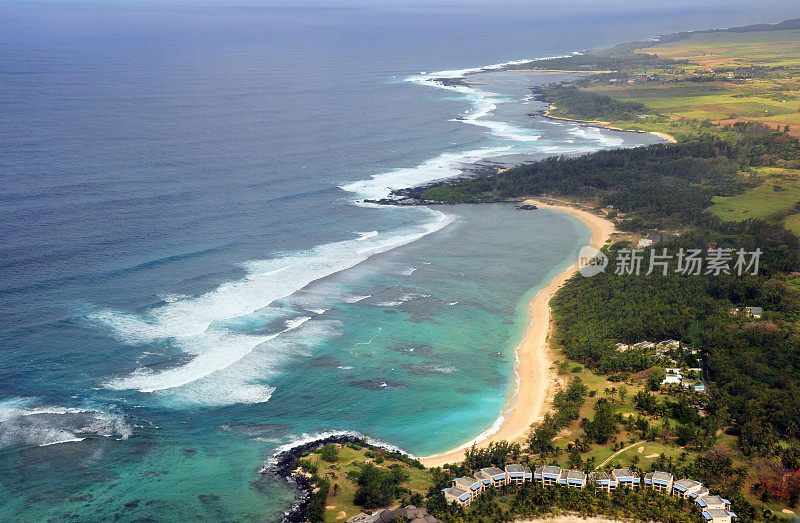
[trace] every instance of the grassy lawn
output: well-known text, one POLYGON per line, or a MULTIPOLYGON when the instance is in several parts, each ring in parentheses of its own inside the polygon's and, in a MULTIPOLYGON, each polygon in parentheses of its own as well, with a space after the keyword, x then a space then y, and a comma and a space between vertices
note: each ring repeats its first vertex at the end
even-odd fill
POLYGON ((651 66, 628 72, 633 75, 652 75, 647 81, 637 77, 632 84, 618 78, 611 83, 608 78, 592 80, 586 89, 622 101, 643 103, 651 113, 648 117, 624 122, 614 122, 617 126, 627 129, 655 130, 672 134, 679 139, 686 136, 676 120, 688 119, 705 120, 721 123, 732 123, 738 121, 755 121, 782 128, 789 124, 789 133, 800 138, 800 56, 797 52, 800 30, 783 30, 742 33, 720 32, 694 35, 684 40, 653 45, 636 51, 678 61, 666 66, 651 66))
MULTIPOLYGON (((800 170, 772 168, 755 169, 754 176, 763 180, 759 185, 739 195, 728 197, 714 197, 714 205, 708 210, 725 221, 738 221, 750 218, 765 218, 784 211, 793 212, 795 206, 800 200, 800 170)), ((797 228, 800 224, 800 219, 793 215, 787 218, 786 225, 797 228)))
POLYGON ((338 454, 336 462, 327 462, 317 453, 312 453, 302 459, 309 461, 318 467, 317 475, 329 479, 330 483, 330 488, 326 504, 325 521, 343 521, 365 510, 352 503, 357 486, 356 480, 347 476, 349 472, 356 472, 360 470, 359 465, 369 461, 379 467, 387 467, 399 464, 409 475, 409 479, 401 485, 413 491, 425 495, 432 483, 429 469, 418 469, 400 461, 389 457, 381 450, 371 450, 366 447, 356 449, 349 446, 338 445, 338 454), (383 456, 385 460, 381 463, 376 463, 377 456, 383 456), (376 457, 369 457, 369 451, 376 457))
POLYGON ((796 214, 787 217, 784 221, 784 226, 789 230, 800 237, 800 214, 796 214))
POLYGON ((741 33, 724 32, 697 34, 680 41, 662 44, 638 50, 639 52, 657 55, 661 58, 668 58, 677 60, 686 59, 691 63, 708 68, 747 66, 800 66, 800 56, 797 52, 797 46, 800 39, 800 30, 791 29, 787 30, 741 33))
MULTIPOLYGON (((638 414, 633 405, 633 396, 644 388, 644 383, 630 380, 624 383, 609 381, 606 376, 599 375, 587 369, 582 364, 563 358, 555 364, 561 379, 567 381, 579 376, 590 392, 594 391, 594 395, 587 397, 580 411, 579 418, 558 434, 555 445, 563 451, 559 459, 559 465, 566 468, 569 457, 566 448, 583 434, 583 430, 580 426, 580 418, 593 418, 594 406, 600 398, 605 398, 612 402, 614 411, 625 416, 638 414), (611 394, 612 389, 619 391, 621 386, 628 390, 623 400, 619 394, 611 394), (581 369, 574 373, 573 369, 581 369)), ((668 444, 658 441, 642 441, 613 458, 607 465, 629 466, 636 464, 641 467, 646 467, 661 454, 676 458, 687 449, 673 444, 668 444)), ((623 448, 631 444, 631 438, 640 439, 640 435, 628 431, 620 424, 621 431, 613 437, 608 443, 603 445, 593 444, 588 452, 581 454, 584 459, 594 458, 596 466, 616 453, 611 446, 620 442, 623 448)), ((663 421, 650 418, 651 423, 660 423, 663 421)), ((659 395, 660 400, 665 398, 659 395)))

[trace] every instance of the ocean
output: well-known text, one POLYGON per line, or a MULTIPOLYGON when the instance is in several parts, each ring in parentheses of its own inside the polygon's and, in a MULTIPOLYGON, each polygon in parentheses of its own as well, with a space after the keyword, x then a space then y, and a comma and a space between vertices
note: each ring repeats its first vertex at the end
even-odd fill
POLYGON ((792 16, 792 5, 735 3, 722 12, 698 2, 652 7, 625 3, 501 6, 306 8, 137 3, 76 4, 9 2, 0 5, 0 464, 0 517, 4 520, 80 519, 275 520, 291 506, 295 492, 282 479, 258 472, 279 449, 331 432, 352 431, 421 456, 463 444, 496 425, 513 382, 514 349, 527 323, 526 304, 536 291, 571 263, 590 233, 577 219, 552 211, 519 212, 512 204, 421 208, 380 207, 361 202, 399 188, 455 175, 483 161, 503 163, 659 142, 653 135, 604 130, 538 117, 545 104, 530 97, 531 86, 571 78, 569 74, 475 71, 508 61, 559 55, 680 30, 777 21, 792 16), (441 76, 466 77, 474 84, 445 88, 431 80, 441 76))

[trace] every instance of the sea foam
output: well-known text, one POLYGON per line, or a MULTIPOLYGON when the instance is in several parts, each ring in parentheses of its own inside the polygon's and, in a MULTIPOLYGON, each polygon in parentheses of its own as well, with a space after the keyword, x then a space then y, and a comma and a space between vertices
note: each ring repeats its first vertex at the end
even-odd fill
MULTIPOLYGON (((361 235, 355 239, 321 245, 308 251, 289 254, 277 258, 246 263, 247 274, 240 280, 225 283, 207 293, 166 303, 139 314, 107 310, 92 313, 89 319, 110 329, 115 336, 129 344, 144 344, 167 339, 181 351, 194 357, 186 363, 166 370, 152 371, 146 367, 138 368, 128 375, 107 380, 105 387, 113 389, 133 389, 149 393, 184 387, 227 369, 261 346, 269 349, 269 343, 291 331, 310 323, 311 317, 303 316, 286 320, 285 329, 265 335, 244 334, 227 325, 296 292, 312 282, 350 268, 373 256, 412 242, 449 224, 453 218, 438 211, 427 210, 431 217, 429 222, 375 235, 361 235)), ((227 382, 232 389, 238 386, 240 392, 218 397, 216 404, 228 397, 231 403, 268 401, 273 389, 263 384, 243 380, 227 382)))
POLYGON ((70 442, 80 442, 91 436, 115 437, 121 439, 127 439, 132 433, 132 428, 127 424, 122 415, 108 407, 104 409, 99 409, 92 406, 80 407, 66 407, 43 404, 39 398, 12 398, 0 401, 0 449, 10 446, 23 445, 47 446, 70 442))

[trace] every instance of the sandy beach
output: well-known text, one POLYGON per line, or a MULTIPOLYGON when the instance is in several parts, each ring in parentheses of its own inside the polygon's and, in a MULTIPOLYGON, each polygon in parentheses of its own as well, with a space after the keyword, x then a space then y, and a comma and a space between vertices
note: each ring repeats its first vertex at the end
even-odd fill
MULTIPOLYGON (((517 361, 515 371, 518 378, 514 392, 507 400, 499 427, 489 429, 474 440, 446 452, 421 458, 422 463, 429 467, 462 461, 465 450, 473 444, 483 448, 493 441, 518 441, 526 437, 532 424, 539 421, 550 408, 554 377, 550 370, 552 363, 548 338, 551 326, 549 301, 562 284, 577 272, 577 264, 573 264, 537 293, 529 305, 529 326, 516 350, 517 361)), ((590 228, 592 235, 591 245, 600 249, 616 230, 611 222, 595 214, 569 206, 549 204, 534 200, 526 200, 525 203, 532 203, 543 209, 552 209, 567 213, 579 219, 590 228)))

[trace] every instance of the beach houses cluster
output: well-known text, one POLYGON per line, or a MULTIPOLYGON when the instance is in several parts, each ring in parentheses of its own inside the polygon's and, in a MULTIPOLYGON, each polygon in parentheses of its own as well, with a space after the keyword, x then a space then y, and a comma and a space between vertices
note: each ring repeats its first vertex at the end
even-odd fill
POLYGON ((667 472, 656 471, 645 474, 642 482, 640 477, 629 469, 623 468, 613 470, 610 474, 595 472, 590 475, 590 482, 594 484, 596 488, 605 490, 609 492, 621 487, 634 488, 641 486, 655 490, 664 494, 693 500, 697 506, 705 520, 714 523, 730 523, 737 515, 731 511, 730 501, 719 496, 713 495, 701 483, 691 479, 683 479, 675 481, 673 475, 667 472))
POLYGON ((484 468, 476 472, 474 476, 457 478, 452 481, 452 486, 443 490, 445 498, 448 503, 453 502, 463 507, 469 507, 474 500, 488 488, 495 488, 510 484, 539 483, 545 486, 558 485, 574 488, 585 488, 587 484, 587 475, 578 470, 564 470, 556 466, 546 466, 537 468, 532 472, 530 468, 517 464, 510 464, 505 466, 505 470, 494 467, 484 468))
POLYGON ((452 482, 452 486, 443 490, 446 501, 455 503, 466 508, 488 488, 495 488, 510 484, 538 483, 544 486, 560 486, 583 489, 591 485, 600 490, 611 492, 619 488, 650 488, 664 494, 693 500, 705 520, 712 523, 731 523, 737 516, 731 510, 730 501, 717 495, 713 495, 700 482, 690 479, 675 480, 671 473, 660 471, 650 472, 641 477, 636 473, 626 468, 613 469, 611 473, 593 472, 588 476, 580 470, 564 470, 557 466, 545 466, 536 468, 533 472, 526 466, 510 463, 504 470, 493 467, 481 469, 472 476, 456 478, 452 482))

